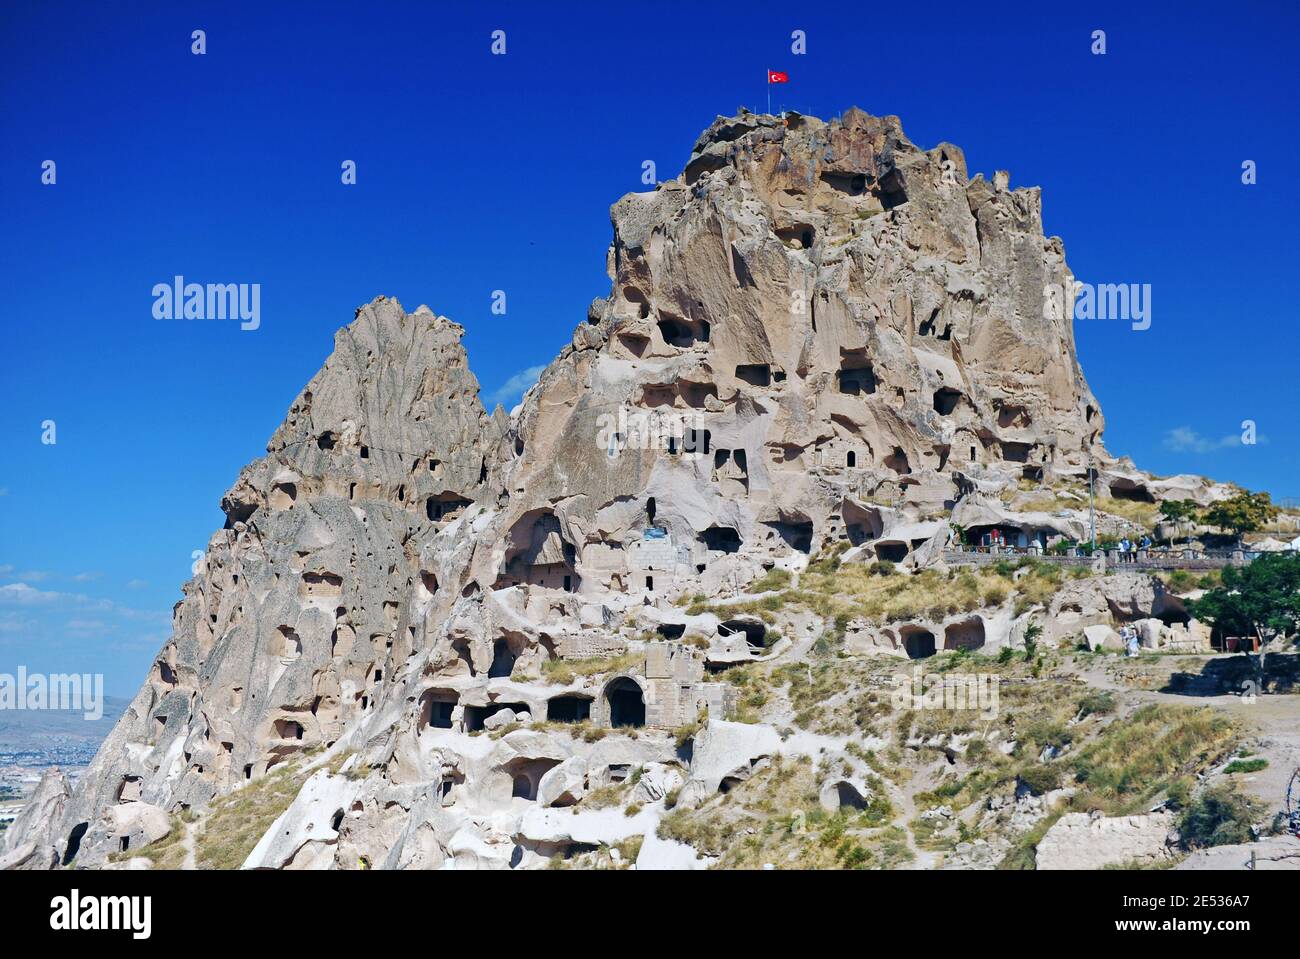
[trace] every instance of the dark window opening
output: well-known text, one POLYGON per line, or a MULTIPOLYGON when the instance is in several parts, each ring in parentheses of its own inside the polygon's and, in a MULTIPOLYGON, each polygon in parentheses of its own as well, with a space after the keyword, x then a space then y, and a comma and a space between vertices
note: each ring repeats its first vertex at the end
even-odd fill
POLYGON ((726 553, 735 553, 739 551, 742 541, 738 533, 734 528, 713 526, 699 534, 701 540, 709 550, 719 550, 726 553))
POLYGON ((855 367, 844 367, 837 374, 839 392, 850 395, 874 394, 878 386, 872 365, 855 367))
POLYGON ((334 449, 337 441, 335 434, 327 430, 319 436, 317 440, 318 448, 326 451, 334 449))
POLYGON ((62 866, 67 866, 72 863, 79 851, 80 844, 89 826, 89 822, 83 822, 76 825, 70 833, 68 841, 62 861, 62 866))
POLYGON ((905 651, 910 659, 927 658, 934 655, 936 651, 935 638, 932 633, 926 630, 914 630, 904 634, 903 638, 905 651))
POLYGON ((565 696, 552 697, 547 704, 547 717, 548 721, 565 722, 581 722, 590 718, 591 700, 580 696, 565 696))
POLYGON ((814 531, 813 524, 810 520, 806 522, 770 522, 765 524, 773 530, 791 549, 803 553, 810 553, 814 531))
POLYGON ((528 705, 521 703, 494 703, 487 706, 466 706, 464 710, 464 719, 466 731, 480 731, 484 729, 484 721, 502 710, 509 709, 516 713, 528 712, 528 705))
POLYGON ((672 640, 681 638, 684 634, 686 624, 660 623, 656 630, 665 639, 672 640))
POLYGON ((771 384, 771 373, 769 364, 742 364, 735 368, 735 377, 753 386, 766 387, 771 384))
POLYGON ((846 466, 849 468, 855 468, 857 464, 856 459, 856 452, 851 450, 846 453, 846 466))
POLYGON ((945 387, 935 391, 933 398, 933 408, 941 415, 947 416, 954 412, 962 397, 962 393, 957 390, 945 387))
POLYGON ((444 729, 453 728, 452 716, 459 699, 459 694, 453 691, 443 690, 428 690, 421 694, 420 703, 420 728, 428 727, 444 729))
POLYGON ((494 645, 494 657, 488 673, 488 678, 508 678, 513 670, 516 658, 505 639, 498 639, 494 645))
POLYGON ((440 521, 458 514, 465 508, 472 505, 472 501, 451 492, 446 492, 429 497, 426 503, 426 515, 430 521, 440 521))
POLYGON ((369 459, 369 450, 368 446, 362 445, 360 448, 360 459, 369 459))
POLYGON ((767 631, 764 623, 745 620, 730 620, 720 624, 718 628, 719 635, 726 637, 741 633, 745 635, 746 642, 754 653, 761 652, 767 648, 767 631))

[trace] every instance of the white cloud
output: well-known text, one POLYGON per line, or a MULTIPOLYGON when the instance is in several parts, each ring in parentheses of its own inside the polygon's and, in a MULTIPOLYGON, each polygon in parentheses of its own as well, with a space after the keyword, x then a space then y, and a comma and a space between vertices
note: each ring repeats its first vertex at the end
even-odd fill
POLYGON ((148 582, 141 579, 131 579, 125 584, 127 589, 136 590, 145 588, 148 586, 148 582))
MULTIPOLYGON (((1163 437, 1162 444, 1165 449, 1175 452, 1187 452, 1205 454, 1243 446, 1241 434, 1230 434, 1216 439, 1203 436, 1189 426, 1183 425, 1167 431, 1163 437)), ((1264 435, 1258 435, 1255 442, 1265 444, 1269 441, 1264 435)))
POLYGON ((66 595, 58 592, 38 590, 22 582, 0 586, 0 604, 23 605, 23 606, 40 605, 57 602, 66 595))
POLYGON ((534 384, 545 368, 544 364, 531 367, 516 373, 487 397, 488 401, 487 405, 489 409, 499 403, 505 406, 512 405, 513 401, 518 400, 526 390, 534 384))

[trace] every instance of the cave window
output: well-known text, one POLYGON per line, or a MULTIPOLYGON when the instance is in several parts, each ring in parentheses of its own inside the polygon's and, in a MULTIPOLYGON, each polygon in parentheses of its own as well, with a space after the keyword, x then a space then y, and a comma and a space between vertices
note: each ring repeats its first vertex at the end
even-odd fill
POLYGON ((369 447, 364 445, 360 447, 360 459, 369 459, 369 447))
POLYGON ((420 728, 428 727, 444 729, 452 729, 452 715, 460 696, 452 691, 429 690, 422 694, 420 706, 420 728))
POLYGON ((841 369, 838 374, 839 392, 850 395, 874 394, 876 390, 877 383, 872 366, 868 365, 857 367, 846 367, 841 369))
POLYGON ((563 586, 564 591, 568 592, 572 591, 572 575, 564 575, 563 586))
POLYGON ((738 532, 734 528, 714 526, 705 530, 700 534, 700 538, 709 550, 716 550, 728 553, 735 553, 739 551, 742 542, 738 532))
POLYGON ((653 576, 646 576, 645 581, 646 589, 653 592, 654 586, 653 576))
POLYGON ((247 764, 244 768, 244 776, 245 780, 252 780, 253 768, 252 764, 247 764))
POLYGON ((647 499, 646 508, 648 521, 651 525, 654 523, 656 511, 656 499, 652 496, 647 499))
POLYGON ((970 459, 973 463, 977 458, 977 447, 972 445, 970 448, 970 459))
POLYGON ((532 781, 526 774, 520 773, 513 778, 512 793, 512 798, 520 798, 528 800, 536 799, 533 790, 532 781))
POLYGON ((855 468, 857 464, 856 461, 856 452, 851 450, 846 453, 846 466, 849 468, 855 468))
POLYGON ((335 833, 340 832, 344 816, 344 811, 341 809, 337 809, 331 820, 331 828, 335 833))
POLYGON ((516 658, 505 639, 498 639, 494 645, 494 657, 488 673, 489 678, 508 678, 513 670, 516 658))
POLYGON ((317 444, 319 449, 327 451, 332 450, 336 444, 336 438, 333 432, 328 431, 323 433, 318 437, 317 444))
POLYGON ((580 696, 562 695, 550 699, 547 704, 547 720, 558 722, 580 722, 589 719, 590 715, 591 700, 580 696))
POLYGON ((961 391, 946 387, 935 391, 933 398, 933 407, 935 411, 944 416, 952 414, 955 410, 962 397, 961 391))
POLYGON ((934 635, 926 630, 915 630, 904 634, 904 646, 908 657, 914 659, 927 658, 935 654, 936 648, 934 635))
POLYGON ((766 387, 771 384, 771 373, 769 364, 742 364, 735 367, 735 374, 737 378, 753 386, 766 387))

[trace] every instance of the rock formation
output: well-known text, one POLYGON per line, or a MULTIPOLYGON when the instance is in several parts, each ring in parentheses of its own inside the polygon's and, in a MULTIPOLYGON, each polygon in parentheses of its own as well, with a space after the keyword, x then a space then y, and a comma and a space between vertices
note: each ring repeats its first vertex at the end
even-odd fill
MULTIPOLYGON (((24 860, 96 866, 157 836, 169 812, 206 810, 219 798, 300 762, 317 771, 247 860, 250 868, 529 866, 576 847, 624 838, 642 820, 619 813, 558 816, 558 811, 638 770, 641 802, 697 802, 747 775, 781 746, 771 728, 727 724, 736 693, 712 671, 779 652, 759 618, 685 613, 677 599, 734 595, 768 570, 800 570, 812 555, 847 543, 854 558, 926 566, 941 559, 954 507, 971 527, 1012 521, 995 495, 1010 486, 1085 475, 1090 456, 1115 495, 1150 496, 1151 480, 1103 449, 1103 416, 1079 369, 1070 323, 1044 309, 1044 291, 1068 277, 1061 240, 1043 237, 1038 189, 1011 189, 1007 173, 969 178, 962 151, 946 142, 926 151, 905 138, 898 120, 850 110, 829 123, 801 115, 720 117, 700 136, 680 177, 614 203, 607 266, 612 285, 513 413, 484 410, 454 323, 423 306, 410 313, 385 296, 359 309, 268 444, 221 500, 226 517, 174 609, 174 633, 73 796, 57 801, 47 830, 10 829, 9 850, 31 844, 24 860), (706 722, 692 761, 666 730, 706 722), (604 659, 606 671, 558 670, 556 664, 604 659), (556 729, 569 722, 616 735, 575 737, 556 729)), ((647 863, 696 865, 668 843, 648 837, 641 854, 647 863)), ((1078 520, 1042 514, 1025 527, 1052 536, 1083 534, 1078 520)), ((861 642, 903 656, 907 635, 882 630, 861 642)), ((957 633, 985 639, 984 623, 964 617, 957 633)), ((1078 613, 1085 620, 1104 602, 1087 594, 1078 613)), ((1187 495, 1208 496, 1204 482, 1184 477, 1187 495)), ((1146 595, 1135 600, 1144 616, 1159 615, 1146 595)), ((997 621, 1005 642, 1012 629, 1010 612, 997 621)), ((847 781, 833 796, 867 792, 847 781)))

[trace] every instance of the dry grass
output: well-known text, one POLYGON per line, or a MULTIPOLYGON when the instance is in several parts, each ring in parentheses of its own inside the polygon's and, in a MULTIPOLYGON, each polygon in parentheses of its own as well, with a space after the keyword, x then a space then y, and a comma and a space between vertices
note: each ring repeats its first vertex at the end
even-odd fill
POLYGON ((689 844, 702 854, 718 857, 717 869, 757 869, 770 862, 782 869, 895 868, 912 858, 904 831, 890 823, 895 811, 883 800, 862 813, 827 814, 818 803, 815 771, 806 757, 786 758, 778 756, 765 768, 727 793, 712 799, 699 809, 671 811, 659 824, 659 835, 689 844))
POLYGON ((570 685, 578 679, 606 673, 621 673, 644 670, 645 655, 630 652, 614 657, 602 657, 582 659, 549 659, 543 662, 541 668, 543 679, 549 682, 561 685, 570 685))
POLYGON ((196 837, 196 859, 200 868, 215 869, 238 869, 252 851, 258 841, 280 815, 291 805, 308 776, 294 765, 271 773, 216 801, 196 837))

